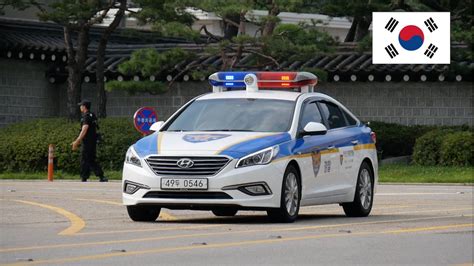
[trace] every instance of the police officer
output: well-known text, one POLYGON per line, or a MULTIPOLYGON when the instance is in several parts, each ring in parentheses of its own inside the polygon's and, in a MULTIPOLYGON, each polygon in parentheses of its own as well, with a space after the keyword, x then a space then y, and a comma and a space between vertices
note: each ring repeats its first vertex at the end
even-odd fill
POLYGON ((82 143, 81 148, 81 155, 80 174, 82 182, 86 182, 90 175, 91 170, 93 170, 96 176, 99 177, 100 182, 108 182, 108 179, 104 175, 103 171, 100 165, 97 163, 96 158, 97 132, 97 120, 96 115, 90 112, 91 105, 90 101, 84 99, 79 104, 82 115, 81 122, 81 130, 79 135, 75 141, 71 144, 73 150, 77 150, 78 146, 82 143))

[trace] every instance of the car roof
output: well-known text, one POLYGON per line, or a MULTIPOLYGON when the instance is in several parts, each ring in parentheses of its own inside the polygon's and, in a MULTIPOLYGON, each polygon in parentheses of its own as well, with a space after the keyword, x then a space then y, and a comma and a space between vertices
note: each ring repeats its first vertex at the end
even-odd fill
POLYGON ((296 101, 300 96, 304 96, 303 99, 311 97, 317 97, 332 100, 338 102, 331 97, 325 94, 316 92, 305 93, 288 91, 278 90, 260 90, 256 92, 249 93, 244 90, 236 90, 232 91, 228 91, 211 93, 205 94, 197 98, 196 100, 220 99, 239 98, 246 98, 269 99, 296 101))
POLYGON ((257 92, 247 92, 244 90, 239 90, 237 91, 229 91, 212 93, 206 94, 198 98, 197 100, 221 99, 238 98, 245 98, 266 99, 285 100, 292 101, 296 101, 302 93, 298 92, 285 91, 269 90, 260 90, 257 92))

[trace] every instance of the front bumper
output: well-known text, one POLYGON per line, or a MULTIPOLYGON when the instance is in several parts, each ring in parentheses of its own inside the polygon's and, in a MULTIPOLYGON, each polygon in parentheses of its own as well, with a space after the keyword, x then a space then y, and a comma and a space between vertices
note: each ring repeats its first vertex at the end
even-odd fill
MULTIPOLYGON (((154 205, 171 208, 210 209, 215 206, 234 206, 238 208, 245 209, 279 208, 280 205, 282 181, 287 162, 283 159, 269 164, 239 168, 235 168, 236 160, 231 160, 222 170, 215 175, 208 177, 208 190, 204 191, 196 191, 162 190, 160 187, 162 177, 166 177, 179 178, 184 176, 159 176, 152 171, 147 164, 142 164, 144 167, 139 167, 125 163, 123 169, 122 185, 123 205, 154 205), (249 195, 238 189, 239 185, 253 183, 262 183, 264 182, 272 193, 269 195, 249 195), (131 182, 144 185, 148 188, 142 188, 132 194, 123 193, 125 182, 131 182), (192 194, 201 193, 205 196, 201 198, 186 198, 187 191, 192 194), (164 192, 169 192, 166 198, 149 197, 150 195, 163 193, 164 192), (226 195, 230 196, 226 198, 221 197, 217 198, 210 197, 206 198, 205 193, 209 195, 226 195), (180 197, 173 197, 173 194, 179 193, 180 197)), ((194 176, 185 176, 191 178, 194 176)))

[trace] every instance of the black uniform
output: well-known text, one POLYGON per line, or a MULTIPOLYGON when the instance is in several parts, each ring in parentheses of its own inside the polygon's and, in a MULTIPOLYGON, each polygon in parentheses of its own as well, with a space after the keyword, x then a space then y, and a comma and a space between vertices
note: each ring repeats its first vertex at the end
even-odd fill
POLYGON ((81 171, 80 173, 82 181, 86 181, 89 177, 92 169, 94 171, 95 175, 99 177, 101 181, 106 181, 106 178, 104 178, 104 174, 101 167, 96 160, 97 131, 97 118, 92 112, 88 112, 82 115, 81 122, 81 130, 83 125, 88 125, 89 127, 84 138, 83 137, 81 148, 81 171))

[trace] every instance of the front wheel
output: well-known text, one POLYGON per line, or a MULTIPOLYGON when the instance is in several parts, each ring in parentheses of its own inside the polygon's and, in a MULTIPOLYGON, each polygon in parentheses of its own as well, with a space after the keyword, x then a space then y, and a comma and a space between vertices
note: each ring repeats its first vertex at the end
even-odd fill
POLYGON ((267 213, 271 220, 288 223, 293 222, 297 219, 300 205, 301 193, 300 182, 298 172, 294 166, 290 165, 285 172, 283 180, 281 196, 280 208, 276 209, 271 209, 267 211, 267 213))
POLYGON ((355 192, 354 201, 349 203, 343 203, 342 206, 346 215, 350 217, 364 217, 368 216, 371 211, 373 203, 374 195, 373 191, 374 191, 373 181, 374 179, 372 171, 369 165, 365 162, 363 162, 359 171, 357 183, 355 192))
POLYGON ((127 206, 127 211, 130 218, 134 221, 138 221, 151 222, 156 220, 160 214, 161 208, 157 207, 147 206, 127 206))

